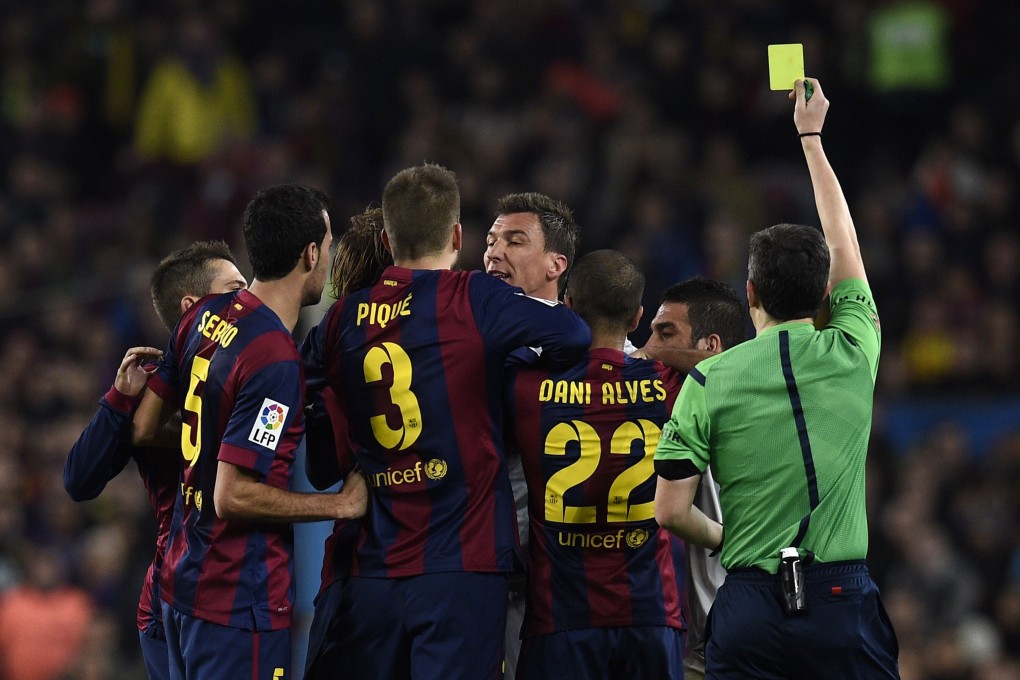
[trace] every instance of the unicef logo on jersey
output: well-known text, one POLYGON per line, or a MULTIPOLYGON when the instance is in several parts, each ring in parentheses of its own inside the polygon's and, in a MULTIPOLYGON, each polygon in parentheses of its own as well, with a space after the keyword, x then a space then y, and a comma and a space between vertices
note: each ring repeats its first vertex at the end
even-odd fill
POLYGON ((644 529, 635 529, 628 532, 626 539, 627 546, 631 548, 637 548, 645 544, 648 540, 650 536, 649 532, 644 529))
POLYGON ((261 416, 261 421, 264 428, 269 431, 274 431, 282 426, 286 413, 285 409, 279 403, 271 403, 262 410, 261 416))
POLYGON ((448 471, 448 465, 444 460, 438 459, 432 459, 425 464, 425 475, 432 480, 438 480, 444 478, 448 471))

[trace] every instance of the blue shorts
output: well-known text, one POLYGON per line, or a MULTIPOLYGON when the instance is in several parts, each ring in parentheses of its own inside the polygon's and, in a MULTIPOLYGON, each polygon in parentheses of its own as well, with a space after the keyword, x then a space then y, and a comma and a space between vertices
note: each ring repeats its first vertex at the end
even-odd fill
POLYGON ((162 606, 171 680, 188 680, 198 678, 202 680, 289 680, 293 678, 291 666, 291 632, 289 628, 271 631, 252 631, 219 625, 183 614, 164 602, 162 606))
POLYGON ((502 677, 507 599, 507 580, 504 574, 446 572, 403 578, 349 577, 341 587, 336 621, 327 634, 342 671, 331 675, 349 680, 386 680, 412 677, 418 680, 496 680, 502 677))
POLYGON ((309 631, 304 680, 329 680, 339 677, 345 677, 342 667, 344 656, 336 640, 336 629, 343 586, 343 581, 336 581, 320 593, 315 601, 313 616, 309 631))
POLYGON ((823 678, 828 680, 898 678, 898 644, 890 621, 881 602, 878 590, 862 561, 806 565, 804 573, 807 612, 801 615, 787 615, 782 604, 782 592, 778 577, 756 569, 732 570, 718 592, 706 626, 706 677, 723 679, 752 677, 764 680, 823 678))
POLYGON ((169 664, 166 639, 161 626, 150 626, 148 631, 139 631, 139 637, 143 660, 147 671, 148 680, 169 680, 169 664))
POLYGON ((681 630, 666 626, 633 626, 621 627, 578 629, 531 637, 524 640, 516 673, 517 680, 618 680, 622 678, 639 678, 643 680, 670 680, 684 678, 684 638, 681 630))

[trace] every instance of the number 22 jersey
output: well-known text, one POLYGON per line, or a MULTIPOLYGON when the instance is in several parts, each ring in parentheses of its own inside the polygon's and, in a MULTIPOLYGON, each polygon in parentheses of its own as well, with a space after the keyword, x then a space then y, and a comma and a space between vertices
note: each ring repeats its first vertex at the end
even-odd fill
POLYGON ((523 635, 527 637, 577 629, 631 626, 683 627, 675 567, 668 534, 654 519, 655 476, 653 459, 661 428, 668 419, 683 377, 655 361, 628 358, 622 351, 597 347, 578 365, 564 371, 519 367, 511 378, 507 393, 509 431, 522 458, 529 499, 528 591, 523 635))

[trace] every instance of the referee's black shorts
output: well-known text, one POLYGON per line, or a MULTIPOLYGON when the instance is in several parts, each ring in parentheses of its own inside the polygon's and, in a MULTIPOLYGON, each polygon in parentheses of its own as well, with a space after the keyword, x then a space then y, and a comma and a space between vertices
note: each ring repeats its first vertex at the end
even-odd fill
POLYGON ((824 679, 828 680, 898 678, 898 645, 894 631, 880 599, 878 589, 862 561, 811 564, 803 568, 807 611, 799 615, 786 615, 779 577, 756 569, 731 570, 719 591, 709 616, 706 631, 706 679, 824 679))

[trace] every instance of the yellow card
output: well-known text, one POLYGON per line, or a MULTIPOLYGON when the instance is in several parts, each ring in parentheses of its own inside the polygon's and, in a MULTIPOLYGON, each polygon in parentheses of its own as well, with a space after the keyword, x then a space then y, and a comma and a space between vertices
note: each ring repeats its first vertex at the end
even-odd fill
POLYGON ((803 44, 798 43, 794 44, 780 44, 768 45, 768 53, 770 86, 770 90, 792 90, 796 80, 803 79, 805 74, 804 67, 803 44))

